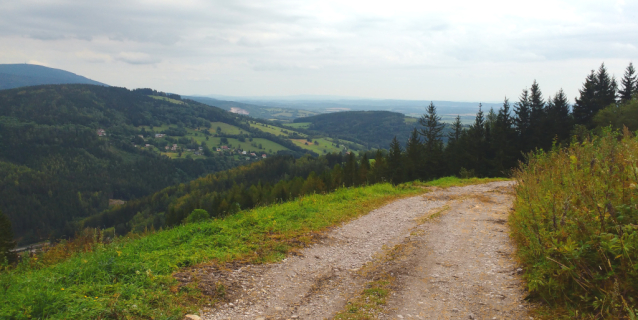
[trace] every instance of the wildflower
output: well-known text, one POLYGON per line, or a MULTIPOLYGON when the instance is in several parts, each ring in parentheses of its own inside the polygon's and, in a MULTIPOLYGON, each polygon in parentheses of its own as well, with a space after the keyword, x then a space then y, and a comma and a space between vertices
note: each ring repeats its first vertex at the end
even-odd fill
POLYGON ((62 288, 60 289, 63 291, 66 289, 62 288))

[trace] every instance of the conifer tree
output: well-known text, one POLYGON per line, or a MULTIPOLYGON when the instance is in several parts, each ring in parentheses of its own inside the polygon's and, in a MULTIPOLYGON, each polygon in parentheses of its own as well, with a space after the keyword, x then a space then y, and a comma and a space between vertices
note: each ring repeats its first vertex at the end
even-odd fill
POLYGON ((486 174, 487 169, 485 153, 486 153, 486 145, 485 141, 486 133, 484 113, 483 113, 481 104, 479 104, 479 110, 476 116, 475 121, 468 131, 469 145, 469 164, 467 169, 474 169, 476 173, 482 176, 486 174))
POLYGON ((359 178, 360 184, 365 185, 369 184, 368 180, 368 176, 371 168, 369 160, 367 153, 363 153, 363 154, 359 168, 359 178))
POLYGON ((545 149, 548 145, 551 145, 551 137, 548 135, 547 130, 548 125, 546 119, 545 101, 544 101, 540 87, 535 79, 530 89, 529 99, 530 107, 530 132, 527 150, 530 150, 534 148, 541 148, 545 149))
POLYGON ((574 124, 583 125, 587 127, 591 127, 591 121, 597 110, 597 95, 598 79, 594 70, 591 70, 591 72, 587 77, 582 87, 579 91, 580 96, 575 99, 576 103, 573 107, 573 112, 574 124))
POLYGON ((429 106, 426 109, 426 113, 419 120, 419 124, 423 126, 419 133, 424 137, 423 146, 424 144, 424 174, 424 179, 430 179, 438 175, 437 170, 441 165, 443 152, 442 131, 445 125, 441 122, 441 118, 437 114, 435 105, 431 102, 429 106))
POLYGON ((374 183, 388 182, 388 171, 387 166, 386 159, 382 151, 378 149, 375 155, 375 160, 374 164, 371 169, 372 173, 371 174, 374 183))
POLYGON ((420 140, 419 134, 416 128, 414 128, 406 144, 406 174, 409 179, 423 179, 423 168, 424 164, 423 153, 423 146, 420 140))
POLYGON ((614 77, 610 77, 604 64, 602 63, 597 73, 597 85, 596 89, 597 97, 597 108, 594 112, 594 114, 605 107, 616 102, 617 86, 616 81, 614 77))
POLYGON ((548 132, 554 135, 552 139, 556 138, 560 142, 569 142, 569 136, 572 125, 572 118, 570 112, 570 106, 567 97, 562 88, 561 88, 553 98, 548 99, 548 118, 551 120, 548 132))
POLYGON ((632 63, 630 62, 621 81, 621 85, 622 87, 619 91, 619 98, 621 103, 625 103, 631 100, 633 95, 638 91, 638 83, 635 69, 632 63))
POLYGON ((505 97, 502 108, 500 108, 497 115, 493 133, 493 137, 492 141, 494 153, 493 167, 494 171, 491 175, 502 175, 506 173, 505 171, 515 166, 518 159, 519 151, 515 148, 516 136, 516 131, 514 127, 514 120, 510 114, 510 105, 509 100, 505 97))
POLYGON ((395 135, 390 145, 390 148, 387 162, 390 181, 394 184, 398 184, 403 182, 403 176, 404 172, 403 168, 402 149, 400 144, 398 140, 395 135))
POLYGON ((458 114, 451 126, 451 130, 448 134, 448 138, 447 145, 444 151, 444 158, 447 164, 447 174, 457 174, 459 171, 464 158, 464 151, 462 145, 462 140, 464 129, 459 115, 458 114))
POLYGON ((516 115, 514 122, 519 135, 518 140, 518 147, 517 149, 523 152, 527 152, 529 148, 531 132, 531 128, 530 119, 531 116, 529 91, 525 88, 519 98, 519 102, 515 103, 514 111, 516 115))
POLYGON ((354 156, 354 152, 350 152, 347 156, 347 159, 344 170, 344 181, 343 181, 346 187, 354 186, 358 185, 358 181, 357 177, 358 169, 356 163, 355 157, 354 156))
POLYGON ((4 262, 13 263, 17 260, 17 256, 14 252, 10 251, 15 248, 16 244, 13 238, 14 236, 9 218, 0 210, 0 265, 4 262))

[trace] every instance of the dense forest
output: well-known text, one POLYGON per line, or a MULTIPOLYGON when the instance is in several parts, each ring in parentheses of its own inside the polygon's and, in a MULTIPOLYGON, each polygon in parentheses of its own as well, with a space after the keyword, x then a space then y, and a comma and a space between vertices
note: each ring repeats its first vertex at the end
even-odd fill
POLYGON ((559 90, 554 96, 544 98, 539 85, 535 80, 529 89, 524 89, 515 104, 504 99, 502 108, 485 112, 479 108, 474 123, 467 128, 462 126, 459 117, 448 133, 443 133, 444 126, 436 112, 436 105, 430 104, 403 145, 396 136, 391 142, 388 151, 380 150, 360 153, 330 154, 316 158, 306 157, 299 159, 281 157, 197 179, 189 183, 167 188, 149 197, 130 202, 83 221, 83 227, 114 228, 116 233, 121 234, 126 232, 179 224, 193 209, 205 209, 214 217, 220 217, 248 208, 288 200, 311 193, 329 192, 337 188, 389 181, 396 184, 413 180, 428 180, 450 175, 466 177, 478 176, 483 177, 508 176, 511 170, 531 151, 551 148, 569 142, 576 137, 590 134, 590 129, 609 125, 606 119, 613 118, 612 124, 618 127, 636 120, 627 121, 619 114, 638 111, 636 79, 632 66, 628 66, 620 91, 604 66, 587 77, 574 106, 570 105, 563 91, 559 90))
POLYGON ((75 229, 72 221, 99 213, 109 207, 109 199, 130 200, 145 196, 169 186, 189 181, 204 175, 247 163, 243 158, 214 156, 193 159, 188 157, 171 159, 153 150, 151 145, 168 142, 141 137, 154 135, 145 128, 159 127, 175 128, 169 133, 175 136, 166 138, 177 143, 184 131, 210 127, 213 121, 235 125, 254 137, 266 138, 288 148, 293 155, 300 156, 306 152, 289 141, 249 127, 237 116, 223 110, 147 89, 129 90, 122 88, 87 85, 48 85, 0 91, 0 193, 0 207, 10 218, 16 236, 20 243, 27 243, 43 239, 74 235, 75 229), (150 148, 140 147, 145 142, 150 148))
POLYGON ((387 111, 346 111, 342 112, 331 113, 295 119, 294 123, 310 123, 308 131, 317 131, 359 143, 370 148, 379 149, 387 148, 395 135, 400 141, 404 141, 410 136, 410 132, 414 129, 415 123, 410 121, 406 116, 400 113, 387 111))

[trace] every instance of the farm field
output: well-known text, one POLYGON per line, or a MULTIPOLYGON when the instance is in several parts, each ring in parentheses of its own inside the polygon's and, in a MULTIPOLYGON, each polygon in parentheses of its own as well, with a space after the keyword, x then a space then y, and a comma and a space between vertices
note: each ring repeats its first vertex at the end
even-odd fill
POLYGON ((169 102, 176 104, 182 104, 180 105, 186 104, 182 101, 166 97, 160 96, 150 95, 148 96, 154 99, 161 100, 169 102))
POLYGON ((332 144, 334 143, 325 138, 320 138, 316 139, 313 139, 313 142, 309 142, 305 139, 292 139, 290 140, 298 146, 311 151, 321 154, 332 152, 339 152, 343 150, 343 147, 338 148, 332 144), (314 141, 318 141, 318 145, 314 145, 314 141))
POLYGON ((306 137, 307 135, 294 131, 289 128, 277 127, 279 126, 266 125, 251 123, 249 123, 250 127, 253 128, 257 129, 264 132, 279 136, 288 137, 294 132, 296 132, 299 137, 306 137), (287 134, 281 131, 284 130, 290 132, 287 134))
POLYGON ((224 134, 229 135, 238 135, 243 133, 243 131, 241 128, 228 124, 221 122, 211 122, 211 127, 209 131, 213 134, 217 133, 218 126, 221 130, 221 134, 224 135, 224 134))

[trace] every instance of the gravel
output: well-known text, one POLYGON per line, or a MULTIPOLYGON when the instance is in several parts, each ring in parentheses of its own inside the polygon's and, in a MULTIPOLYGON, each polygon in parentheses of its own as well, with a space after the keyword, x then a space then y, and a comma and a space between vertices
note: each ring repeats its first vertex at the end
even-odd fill
POLYGON ((425 195, 398 200, 357 219, 332 230, 312 246, 276 264, 244 266, 221 274, 218 270, 199 270, 217 281, 223 276, 222 282, 231 284, 232 300, 201 311, 202 319, 322 319, 331 318, 345 307, 348 300, 358 295, 370 279, 362 269, 366 264, 383 260, 389 249, 409 242, 414 249, 392 262, 382 262, 397 272, 394 291, 384 311, 378 318, 427 319, 465 319, 518 318, 524 316, 527 308, 523 299, 523 286, 512 258, 513 248, 507 235, 506 221, 512 199, 510 182, 496 182, 487 184, 433 190, 425 195), (442 210, 441 217, 427 221, 423 218, 442 210))

